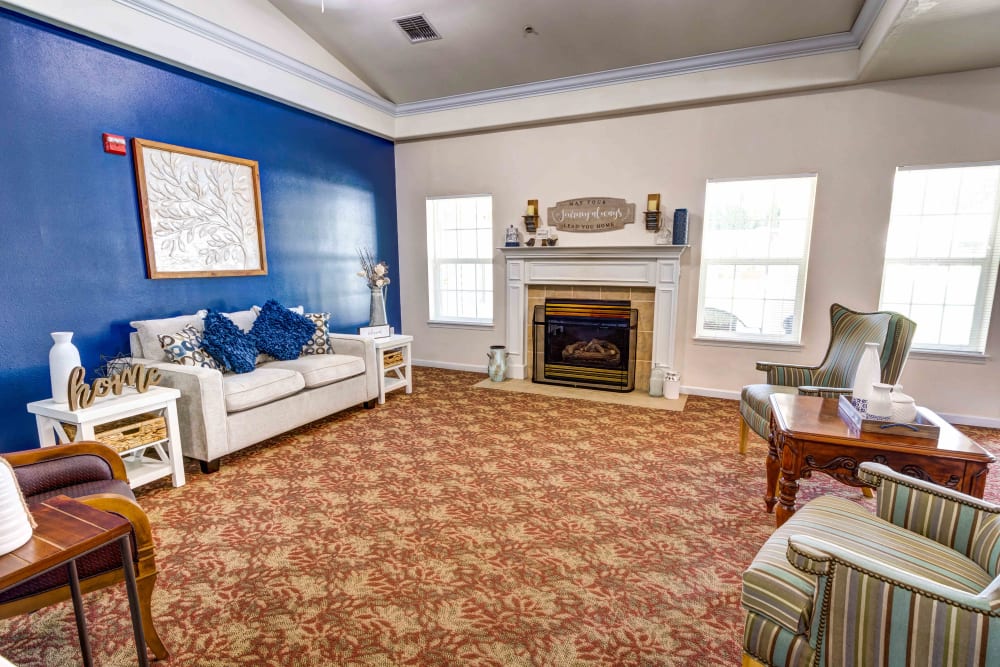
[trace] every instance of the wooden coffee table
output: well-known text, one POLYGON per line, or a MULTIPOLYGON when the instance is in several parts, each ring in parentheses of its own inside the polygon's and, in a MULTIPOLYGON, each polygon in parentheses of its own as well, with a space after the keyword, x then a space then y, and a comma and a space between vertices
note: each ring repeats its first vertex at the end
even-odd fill
POLYGON ((771 513, 777 501, 776 522, 779 527, 794 513, 799 479, 818 471, 851 486, 868 486, 855 476, 860 463, 867 461, 877 462, 910 476, 982 498, 989 466, 996 458, 928 409, 918 408, 923 417, 941 427, 936 446, 929 446, 926 439, 889 434, 862 432, 849 426, 839 415, 837 399, 774 393, 770 398, 772 413, 767 470, 766 509, 771 513), (779 486, 780 471, 780 497, 776 499, 776 490, 779 486))

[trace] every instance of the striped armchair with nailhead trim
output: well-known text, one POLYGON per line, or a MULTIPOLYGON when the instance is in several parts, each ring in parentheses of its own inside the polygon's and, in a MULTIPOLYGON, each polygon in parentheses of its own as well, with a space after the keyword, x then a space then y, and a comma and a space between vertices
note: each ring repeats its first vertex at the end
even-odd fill
POLYGON ((907 358, 917 323, 900 314, 887 311, 864 313, 851 310, 839 304, 833 304, 830 309, 831 325, 830 342, 823 362, 817 366, 810 366, 757 362, 756 369, 766 373, 766 383, 748 385, 742 388, 740 403, 741 421, 739 451, 745 453, 749 430, 753 430, 766 441, 770 434, 770 396, 775 393, 800 394, 835 398, 851 392, 855 373, 866 342, 878 342, 880 347, 881 381, 891 385, 897 382, 907 358))
POLYGON ((747 613, 743 641, 744 665, 758 663, 775 666, 864 665, 953 666, 1000 665, 1000 506, 897 473, 882 464, 862 463, 858 477, 877 488, 877 517, 851 501, 826 495, 808 503, 770 537, 743 575, 742 603, 747 613))

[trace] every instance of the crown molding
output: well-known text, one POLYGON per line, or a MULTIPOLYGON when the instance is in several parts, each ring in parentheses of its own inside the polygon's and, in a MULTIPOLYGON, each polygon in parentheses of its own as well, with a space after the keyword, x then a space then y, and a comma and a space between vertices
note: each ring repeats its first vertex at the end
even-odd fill
POLYGON ((875 23, 882 9, 885 4, 886 0, 865 0, 857 18, 850 32, 855 37, 858 49, 867 37, 869 32, 875 23))
MULTIPOLYGON (((561 93, 638 81, 677 76, 697 72, 858 49, 861 45, 879 14, 886 0, 865 0, 851 31, 802 39, 598 72, 408 103, 396 104, 240 34, 162 0, 113 0, 116 4, 144 14, 264 64, 268 65, 395 118, 561 93)), ((116 41, 127 48, 129 43, 120 37, 116 41)))
POLYGON ((395 115, 396 105, 385 99, 361 89, 334 76, 299 61, 237 33, 162 0, 113 0, 119 4, 143 13, 164 22, 303 79, 389 115, 395 115))
POLYGON ((676 76, 707 70, 733 67, 784 59, 856 49, 859 45, 851 32, 835 34, 672 60, 536 82, 397 105, 396 116, 404 116, 514 100, 529 97, 567 92, 636 81, 676 76))

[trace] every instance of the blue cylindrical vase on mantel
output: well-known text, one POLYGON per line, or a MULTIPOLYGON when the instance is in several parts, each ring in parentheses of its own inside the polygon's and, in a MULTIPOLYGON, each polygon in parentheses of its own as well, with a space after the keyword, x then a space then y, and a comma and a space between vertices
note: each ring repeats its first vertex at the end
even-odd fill
POLYGON ((672 241, 673 245, 687 245, 688 241, 688 210, 684 208, 674 210, 672 233, 672 241))

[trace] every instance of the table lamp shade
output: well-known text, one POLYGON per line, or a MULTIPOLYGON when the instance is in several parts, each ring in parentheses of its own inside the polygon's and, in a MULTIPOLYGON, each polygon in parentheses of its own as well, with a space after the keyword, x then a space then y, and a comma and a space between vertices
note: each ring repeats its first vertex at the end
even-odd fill
POLYGON ((6 554, 25 544, 31 537, 35 525, 26 505, 12 468, 6 460, 0 457, 0 555, 6 554))

